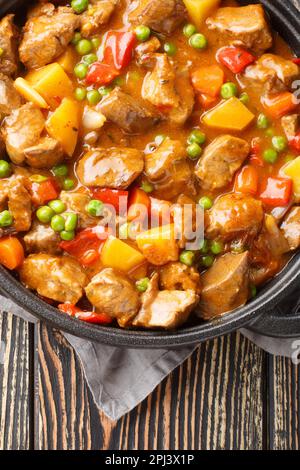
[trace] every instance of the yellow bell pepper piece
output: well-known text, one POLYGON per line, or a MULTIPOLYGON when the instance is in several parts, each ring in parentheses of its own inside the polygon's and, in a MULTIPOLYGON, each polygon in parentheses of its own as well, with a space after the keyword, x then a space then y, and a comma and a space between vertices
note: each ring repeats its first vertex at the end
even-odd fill
POLYGON ((294 195, 296 199, 296 203, 300 201, 300 156, 285 165, 281 170, 280 172, 281 176, 291 178, 293 182, 293 185, 294 195))
POLYGON ((15 89, 17 90, 20 95, 22 95, 25 100, 31 102, 40 108, 48 109, 49 107, 47 103, 44 99, 26 80, 21 77, 19 77, 15 80, 14 85, 15 89))
POLYGON ((54 138, 60 142, 64 150, 70 158, 73 154, 77 144, 80 115, 80 107, 77 102, 68 98, 65 98, 60 105, 50 116, 46 122, 46 129, 50 136, 54 138))
POLYGON ((66 97, 73 97, 73 84, 61 65, 57 63, 53 63, 35 71, 31 71, 25 78, 38 93, 41 94, 51 107, 52 109, 56 109, 60 104, 61 100, 66 97))
POLYGON ((206 113, 202 118, 203 123, 208 126, 214 128, 218 128, 235 131, 242 131, 252 122, 255 117, 253 113, 236 97, 233 97, 228 100, 223 102, 211 110, 206 113))
POLYGON ((128 272, 145 262, 145 258, 140 252, 123 241, 112 236, 108 236, 110 237, 105 242, 101 251, 101 261, 104 267, 110 267, 119 270, 123 271, 128 272))
POLYGON ((75 66, 78 61, 78 57, 76 52, 72 46, 69 46, 66 50, 57 60, 57 62, 67 73, 72 74, 75 66))
POLYGON ((177 242, 175 238, 175 231, 174 224, 157 227, 141 233, 137 235, 136 240, 138 247, 150 263, 154 265, 163 265, 171 261, 177 261, 179 256, 179 250, 177 242))
POLYGON ((183 0, 190 17, 193 23, 199 28, 201 28, 207 19, 216 7, 220 6, 221 0, 183 0))

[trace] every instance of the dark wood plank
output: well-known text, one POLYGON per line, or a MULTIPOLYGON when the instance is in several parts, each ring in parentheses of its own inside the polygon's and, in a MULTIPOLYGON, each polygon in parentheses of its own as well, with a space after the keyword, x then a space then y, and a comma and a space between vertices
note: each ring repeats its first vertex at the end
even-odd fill
POLYGON ((0 450, 25 450, 29 448, 31 439, 29 424, 30 424, 30 416, 31 404, 29 378, 29 327, 27 323, 20 319, 3 312, 0 316, 0 450))
POLYGON ((133 411, 117 422, 112 422, 97 410, 90 392, 86 386, 79 362, 73 351, 61 334, 41 325, 38 334, 38 345, 40 370, 39 377, 39 389, 40 405, 38 425, 39 448, 44 449, 261 449, 263 445, 263 437, 264 353, 238 334, 218 339, 201 345, 189 360, 176 370, 142 403, 133 411))

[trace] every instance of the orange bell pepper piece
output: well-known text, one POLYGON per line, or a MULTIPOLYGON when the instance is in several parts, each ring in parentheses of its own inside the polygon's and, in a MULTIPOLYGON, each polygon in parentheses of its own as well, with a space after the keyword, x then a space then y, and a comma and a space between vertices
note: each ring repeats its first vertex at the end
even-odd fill
POLYGON ((239 192, 249 194, 256 195, 258 188, 258 174, 256 168, 250 165, 246 165, 238 172, 235 179, 234 190, 235 192, 239 192))

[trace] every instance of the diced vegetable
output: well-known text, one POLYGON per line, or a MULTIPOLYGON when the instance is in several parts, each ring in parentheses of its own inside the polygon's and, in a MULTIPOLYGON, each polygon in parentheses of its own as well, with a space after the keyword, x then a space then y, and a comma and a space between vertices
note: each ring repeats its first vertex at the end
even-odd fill
POLYGON ((60 105, 48 119, 46 123, 46 130, 51 136, 60 142, 64 150, 70 158, 73 154, 77 144, 79 126, 80 112, 80 106, 76 101, 65 97, 60 105))
POLYGON ((67 303, 63 304, 59 304, 58 309, 63 312, 82 321, 89 323, 97 324, 102 325, 106 325, 112 323, 113 319, 108 315, 104 313, 99 313, 91 311, 83 311, 79 308, 72 304, 67 303))
POLYGON ((205 21, 215 8, 219 6, 222 0, 183 0, 188 12, 191 19, 197 26, 199 28, 201 28, 205 22, 205 21))
POLYGON ((199 68, 194 72, 192 74, 192 83, 196 91, 199 93, 207 95, 213 98, 215 98, 219 95, 221 87, 224 82, 224 78, 225 76, 223 70, 217 65, 213 65, 209 66, 204 66, 199 68))
POLYGON ((172 261, 177 261, 179 257, 179 251, 177 242, 175 238, 175 229, 173 224, 165 225, 161 227, 157 227, 141 233, 137 235, 136 240, 139 249, 141 250, 145 257, 151 264, 160 266, 172 261))
POLYGON ((228 100, 220 104, 210 111, 205 114, 202 119, 205 124, 210 127, 236 131, 242 131, 252 122, 255 117, 253 113, 236 97, 233 97, 228 100))
POLYGON ((24 250, 22 245, 18 238, 14 237, 6 237, 0 239, 0 264, 11 270, 19 268, 22 264, 24 260, 24 250))
POLYGON ((273 207, 284 206, 288 205, 291 199, 292 193, 292 188, 293 184, 292 179, 270 177, 266 179, 263 185, 263 190, 259 196, 262 201, 267 205, 273 207))
POLYGON ((32 186, 33 199, 36 204, 38 205, 42 205, 48 202, 57 198, 59 194, 59 188, 54 178, 50 178, 40 183, 33 183, 32 186))
POLYGON ((89 68, 88 72, 86 76, 86 80, 87 84, 91 85, 92 84, 96 84, 100 86, 106 85, 112 82, 120 73, 113 65, 103 63, 99 62, 94 62, 89 68))
POLYGON ((142 218, 142 219, 149 214, 151 205, 151 201, 149 197, 146 192, 138 188, 134 188, 130 194, 128 208, 128 220, 133 221, 131 220, 142 218))
POLYGON ((145 259, 143 255, 137 250, 123 241, 112 236, 110 236, 106 241, 101 251, 101 261, 103 266, 118 269, 118 270, 127 272, 130 271, 141 264, 144 263, 145 259))
POLYGON ((256 195, 258 188, 258 175, 257 171, 254 167, 250 165, 246 165, 237 173, 234 186, 234 191, 249 194, 256 195))
POLYGON ((118 70, 125 68, 130 62, 132 58, 133 50, 136 43, 136 37, 134 33, 130 32, 111 31, 107 34, 104 48, 103 59, 104 63, 112 65, 118 70))
POLYGON ((278 119, 292 111, 296 109, 298 105, 295 98, 293 94, 289 92, 284 92, 272 97, 267 97, 262 100, 264 106, 269 115, 273 118, 278 119))
POLYGON ((83 126, 84 127, 89 130, 96 130, 102 128, 105 122, 106 122, 106 118, 101 112, 86 106, 84 109, 82 122, 83 126))
POLYGON ((299 200, 300 196, 300 156, 299 156, 285 165, 280 171, 280 175, 287 178, 291 178, 293 182, 293 187, 294 195, 297 200, 299 200))
POLYGON ((69 97, 73 96, 73 92, 74 90, 72 82, 61 65, 55 62, 35 71, 31 71, 25 78, 31 85, 47 102, 51 107, 53 109, 57 108, 65 97, 69 97))
POLYGON ((96 188, 92 190, 93 198, 101 201, 105 204, 112 205, 116 210, 117 214, 123 213, 127 211, 128 195, 128 191, 122 190, 116 190, 105 188, 96 188))
POLYGON ((26 101, 29 101, 36 105, 37 107, 41 108, 48 109, 49 107, 47 103, 41 95, 25 80, 21 77, 19 77, 15 80, 14 85, 15 89, 21 94, 26 101))
POLYGON ((264 161, 262 157, 262 152, 260 143, 260 139, 254 138, 251 143, 250 159, 250 163, 257 166, 263 167, 264 165, 264 161))
POLYGON ((247 51, 239 47, 224 47, 219 50, 217 54, 217 59, 220 63, 228 68, 232 72, 236 74, 242 72, 245 68, 256 60, 254 56, 247 51))
POLYGON ((78 59, 76 58, 78 57, 73 47, 69 46, 63 54, 57 59, 57 63, 63 68, 66 73, 71 74, 73 73, 73 71, 78 59))
POLYGON ((77 258, 79 262, 83 265, 88 265, 92 264, 98 260, 100 255, 100 248, 108 237, 109 235, 109 230, 102 226, 94 226, 96 227, 86 229, 79 232, 73 240, 69 241, 62 241, 59 246, 62 249, 73 256, 77 258))
POLYGON ((198 97, 198 101, 205 111, 206 110, 210 109, 216 102, 216 98, 214 98, 208 95, 204 94, 200 94, 198 97))
POLYGON ((298 153, 299 151, 300 153, 300 131, 297 135, 290 139, 289 140, 289 145, 291 149, 298 153))

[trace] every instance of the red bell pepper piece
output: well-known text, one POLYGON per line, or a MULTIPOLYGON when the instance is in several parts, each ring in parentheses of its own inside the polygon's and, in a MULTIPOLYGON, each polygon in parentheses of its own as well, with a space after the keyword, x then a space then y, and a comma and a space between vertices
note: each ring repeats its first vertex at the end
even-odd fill
POLYGON ((256 195, 258 188, 258 174, 256 169, 252 166, 246 165, 236 175, 234 187, 234 191, 249 194, 256 195))
POLYGON ((232 72, 236 74, 242 72, 245 68, 256 60, 256 57, 247 51, 239 47, 222 47, 217 53, 217 59, 220 63, 228 68, 232 72))
POLYGON ((293 58, 292 60, 293 64, 294 62, 295 64, 300 66, 300 58, 293 58))
POLYGON ((116 210, 118 215, 121 211, 123 215, 127 211, 128 197, 128 191, 122 190, 117 190, 106 188, 96 188, 91 191, 94 199, 101 200, 104 204, 108 204, 113 206, 116 210))
POLYGON ((79 262, 83 265, 91 265, 99 259, 100 253, 100 249, 102 245, 108 237, 110 233, 109 229, 102 226, 98 226, 94 227, 85 229, 78 233, 74 239, 70 241, 64 241, 60 242, 59 247, 71 255, 78 259, 79 262))
POLYGON ((50 178, 40 183, 33 183, 31 187, 32 192, 33 196, 33 200, 36 205, 41 205, 46 203, 52 200, 57 198, 60 192, 60 188, 59 188, 58 184, 54 178, 50 178))
POLYGON ((290 139, 289 140, 289 144, 290 148, 296 152, 300 152, 300 131, 297 135, 290 139))
POLYGON ((291 179, 287 179, 276 177, 268 177, 263 186, 263 190, 259 196, 262 201, 267 205, 273 207, 279 207, 288 205, 291 199, 292 193, 292 188, 293 184, 291 179))
POLYGON ((118 75, 119 77, 120 72, 114 68, 114 65, 98 62, 94 62, 89 68, 86 78, 86 83, 89 85, 95 84, 103 86, 108 84, 114 80, 118 75))
POLYGON ((136 41, 136 37, 134 33, 128 32, 111 31, 107 33, 104 49, 103 58, 103 62, 106 64, 114 65, 115 69, 119 70, 124 68, 129 65, 132 58, 132 54, 136 41))
POLYGON ((72 304, 66 303, 64 304, 59 304, 58 309, 63 312, 82 321, 90 323, 104 325, 112 323, 113 319, 105 313, 99 313, 91 311, 83 311, 79 308, 72 304))
POLYGON ((143 190, 138 188, 134 188, 130 193, 128 205, 128 212, 127 216, 130 221, 135 219, 137 220, 141 215, 145 215, 149 214, 151 205, 151 201, 149 196, 143 190))
POLYGON ((251 164, 262 167, 264 166, 264 162, 262 156, 260 141, 260 139, 254 138, 251 143, 250 159, 249 159, 251 164))

